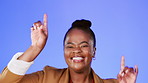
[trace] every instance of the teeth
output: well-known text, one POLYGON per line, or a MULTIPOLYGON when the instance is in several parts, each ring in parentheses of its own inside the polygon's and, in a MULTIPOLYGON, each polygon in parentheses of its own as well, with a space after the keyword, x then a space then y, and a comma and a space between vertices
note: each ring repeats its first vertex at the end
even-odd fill
POLYGON ((73 60, 82 60, 84 58, 80 57, 73 57, 73 60))

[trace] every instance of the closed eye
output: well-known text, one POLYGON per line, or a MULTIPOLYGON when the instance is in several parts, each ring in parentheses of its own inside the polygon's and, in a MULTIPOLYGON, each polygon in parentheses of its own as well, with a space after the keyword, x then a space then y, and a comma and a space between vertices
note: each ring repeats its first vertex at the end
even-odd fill
POLYGON ((66 48, 75 48, 72 46, 66 46, 66 48))
POLYGON ((80 47, 90 47, 87 45, 83 45, 80 47))

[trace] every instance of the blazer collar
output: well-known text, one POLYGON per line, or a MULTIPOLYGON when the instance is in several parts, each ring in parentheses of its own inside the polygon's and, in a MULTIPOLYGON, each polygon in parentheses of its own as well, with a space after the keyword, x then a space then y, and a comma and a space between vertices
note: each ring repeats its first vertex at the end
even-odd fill
MULTIPOLYGON (((69 69, 67 67, 63 73, 63 76, 62 74, 60 81, 59 79, 59 83, 69 83, 70 78, 69 73, 69 69)), ((93 69, 91 69, 93 75, 94 83, 103 83, 102 79, 95 73, 93 69)))

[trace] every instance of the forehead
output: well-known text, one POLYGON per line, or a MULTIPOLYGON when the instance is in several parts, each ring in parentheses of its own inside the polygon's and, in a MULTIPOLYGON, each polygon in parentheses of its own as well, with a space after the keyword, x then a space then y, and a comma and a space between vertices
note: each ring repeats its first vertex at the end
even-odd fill
POLYGON ((67 35, 65 42, 65 43, 68 42, 77 42, 78 43, 83 41, 87 41, 87 42, 91 41, 91 39, 90 35, 82 30, 78 29, 72 29, 67 35))

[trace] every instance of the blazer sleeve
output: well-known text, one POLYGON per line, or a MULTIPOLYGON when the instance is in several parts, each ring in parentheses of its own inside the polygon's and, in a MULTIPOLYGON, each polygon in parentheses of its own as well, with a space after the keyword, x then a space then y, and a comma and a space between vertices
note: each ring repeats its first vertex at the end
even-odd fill
POLYGON ((6 67, 3 71, 0 77, 0 83, 41 83, 43 78, 43 71, 39 71, 34 73, 22 75, 18 75, 13 73, 6 67))

